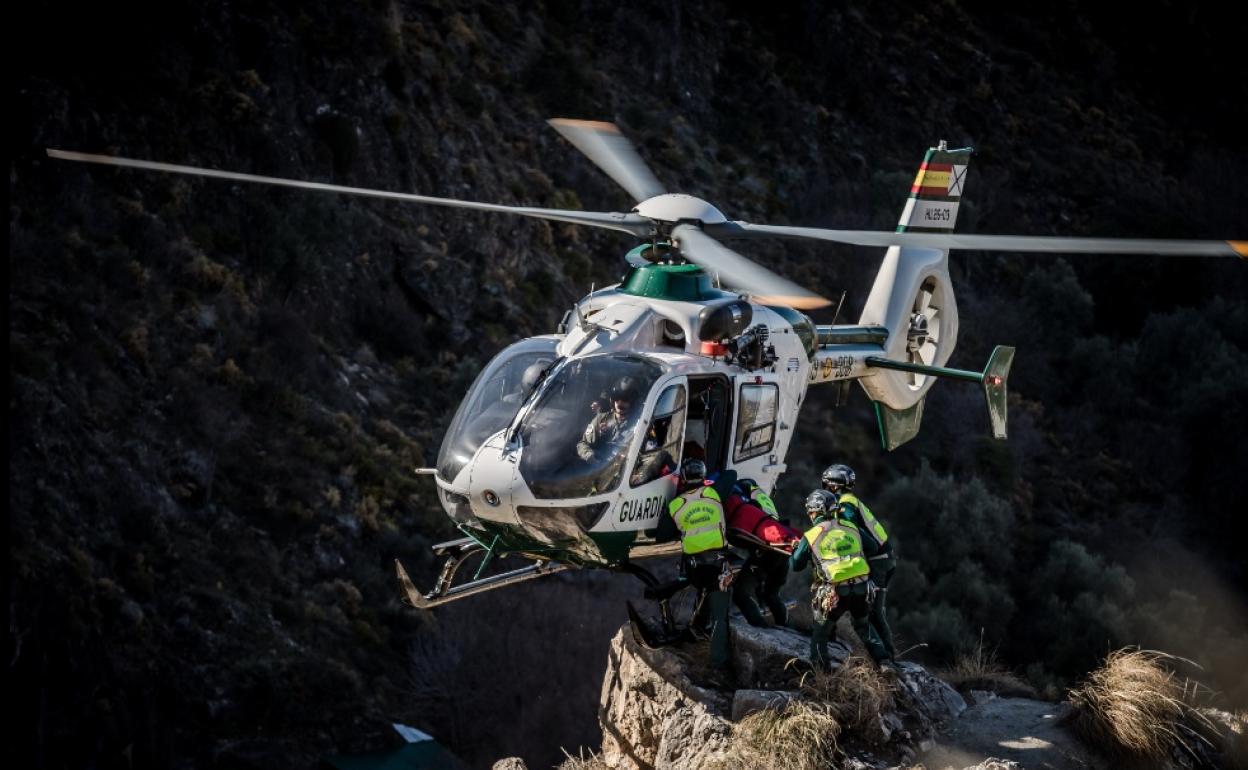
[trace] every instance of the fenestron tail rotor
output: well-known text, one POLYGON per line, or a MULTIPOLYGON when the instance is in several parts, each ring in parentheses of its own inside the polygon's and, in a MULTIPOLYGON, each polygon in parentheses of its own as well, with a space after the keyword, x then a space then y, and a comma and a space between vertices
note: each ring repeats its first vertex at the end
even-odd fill
MULTIPOLYGON (((913 364, 932 366, 936 364, 936 355, 940 339, 941 321, 940 309, 934 302, 935 280, 930 278, 921 287, 914 301, 907 336, 906 358, 913 364)), ((908 375, 910 386, 916 388, 921 387, 927 379, 925 375, 912 371, 908 375)))

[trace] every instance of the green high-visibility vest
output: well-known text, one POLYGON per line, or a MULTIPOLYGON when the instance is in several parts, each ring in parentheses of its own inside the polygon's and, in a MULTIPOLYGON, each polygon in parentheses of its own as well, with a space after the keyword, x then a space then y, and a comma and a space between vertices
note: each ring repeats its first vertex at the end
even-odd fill
POLYGON ((853 494, 848 491, 839 496, 839 503, 854 506, 860 513, 863 519, 863 524, 872 531, 881 546, 887 541, 888 535, 884 527, 874 516, 868 507, 853 494))
POLYGON ((834 584, 869 574, 869 566, 863 551, 860 533, 852 523, 833 519, 822 522, 804 533, 804 537, 809 542, 812 553, 822 571, 822 575, 825 580, 834 584))
POLYGON ((773 519, 778 519, 778 512, 774 503, 768 494, 763 491, 760 487, 756 487, 751 494, 751 501, 773 519))
POLYGON ((726 547, 726 519, 720 497, 713 487, 703 486, 674 498, 669 504, 669 512, 681 533, 682 539, 682 549, 685 554, 693 554, 726 547))

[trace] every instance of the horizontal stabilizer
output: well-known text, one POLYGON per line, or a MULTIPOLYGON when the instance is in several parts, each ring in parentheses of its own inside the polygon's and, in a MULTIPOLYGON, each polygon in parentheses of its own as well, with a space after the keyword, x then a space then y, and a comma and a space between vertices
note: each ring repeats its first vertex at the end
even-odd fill
MULTIPOLYGON (((868 367, 888 369, 976 382, 983 388, 994 438, 1003 439, 1007 437, 1007 381, 1015 351, 1011 346, 996 346, 983 372, 977 372, 891 360, 883 357, 868 357, 865 362, 868 367)), ((891 450, 912 439, 918 432, 922 416, 922 399, 907 409, 893 409, 878 401, 873 402, 884 448, 891 450)))

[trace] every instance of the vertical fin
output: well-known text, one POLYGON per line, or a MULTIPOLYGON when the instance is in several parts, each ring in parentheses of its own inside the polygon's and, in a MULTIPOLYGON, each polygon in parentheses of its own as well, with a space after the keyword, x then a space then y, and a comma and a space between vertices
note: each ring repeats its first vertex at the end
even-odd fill
POLYGON ((892 409, 878 401, 873 401, 882 445, 886 451, 891 451, 914 438, 918 433, 922 420, 924 400, 921 399, 908 408, 900 410, 892 409))
POLYGON ((909 198, 898 223, 897 232, 945 232, 952 231, 956 222, 960 200, 972 149, 968 148, 947 150, 943 141, 935 148, 929 148, 914 181, 909 198))

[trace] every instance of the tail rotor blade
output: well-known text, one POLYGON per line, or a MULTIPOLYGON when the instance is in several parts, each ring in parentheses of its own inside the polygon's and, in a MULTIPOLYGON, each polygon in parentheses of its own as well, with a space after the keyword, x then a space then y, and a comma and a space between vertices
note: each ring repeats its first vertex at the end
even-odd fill
POLYGON ((727 248, 692 225, 679 225, 672 230, 672 234, 685 258, 713 274, 718 274, 723 282, 732 287, 748 291, 760 302, 782 305, 799 309, 813 309, 831 305, 830 301, 774 273, 727 248))
POLYGON ((534 218, 589 226, 626 232, 644 238, 653 231, 653 222, 636 214, 579 211, 502 205, 346 186, 257 175, 103 155, 48 149, 46 155, 56 159, 234 181, 255 183, 316 191, 337 193, 488 212, 505 213, 534 218))
POLYGON ((635 150, 632 144, 613 123, 567 119, 550 119, 548 123, 630 194, 637 203, 664 193, 664 188, 635 150))

